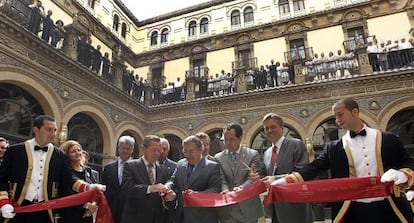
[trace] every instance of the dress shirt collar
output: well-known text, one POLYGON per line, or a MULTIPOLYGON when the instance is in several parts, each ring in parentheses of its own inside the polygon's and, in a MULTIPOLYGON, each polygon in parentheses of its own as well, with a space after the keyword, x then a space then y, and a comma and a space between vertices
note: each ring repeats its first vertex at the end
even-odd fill
POLYGON ((277 150, 279 151, 285 138, 285 136, 282 136, 276 143, 272 143, 272 148, 275 146, 277 146, 277 150))

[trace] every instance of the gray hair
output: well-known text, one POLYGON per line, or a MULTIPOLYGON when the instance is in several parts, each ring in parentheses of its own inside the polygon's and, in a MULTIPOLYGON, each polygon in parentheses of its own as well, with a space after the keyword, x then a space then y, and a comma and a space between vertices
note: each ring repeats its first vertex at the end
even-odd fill
POLYGON ((126 135, 125 136, 121 136, 118 141, 118 146, 119 148, 120 144, 127 144, 133 147, 131 148, 134 148, 135 143, 135 139, 133 137, 126 135))
POLYGON ((184 146, 185 144, 194 143, 196 145, 197 149, 202 150, 204 149, 204 146, 200 138, 196 137, 198 136, 190 135, 192 136, 189 136, 183 140, 182 145, 184 146))
POLYGON ((159 142, 161 141, 161 138, 157 136, 153 135, 148 135, 144 137, 143 143, 142 143, 144 147, 148 147, 150 142, 150 141, 159 142))
POLYGON ((160 138, 160 141, 161 145, 166 144, 168 149, 169 151, 170 149, 170 144, 168 140, 164 138, 160 138))

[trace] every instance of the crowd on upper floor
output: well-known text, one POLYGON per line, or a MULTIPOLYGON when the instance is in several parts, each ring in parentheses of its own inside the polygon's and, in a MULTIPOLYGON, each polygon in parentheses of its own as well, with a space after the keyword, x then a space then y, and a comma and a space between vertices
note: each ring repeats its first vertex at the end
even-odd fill
POLYGON ((410 38, 407 42, 405 37, 401 36, 400 38, 396 38, 393 42, 391 39, 385 40, 380 41, 379 46, 373 38, 370 38, 366 41, 368 42, 367 51, 369 62, 374 72, 380 72, 397 69, 410 67, 409 66, 414 66, 413 61, 414 57, 413 53, 414 39, 410 38))
MULTIPOLYGON (((301 72, 305 77, 305 81, 320 80, 351 75, 357 73, 359 65, 353 51, 345 48, 345 54, 339 48, 335 55, 333 50, 326 55, 322 52, 313 54, 312 58, 304 60, 300 70, 295 70, 292 64, 285 62, 276 62, 272 59, 269 64, 257 66, 247 69, 245 78, 246 90, 262 89, 287 85, 295 83, 295 72, 301 72)), ((414 57, 413 52, 414 41, 411 37, 408 42, 403 36, 394 40, 382 40, 378 45, 376 40, 371 37, 367 39, 367 47, 368 59, 374 73, 413 66, 414 57)), ((63 21, 59 19, 55 23, 52 17, 52 10, 45 11, 41 1, 27 6, 31 9, 28 30, 36 35, 49 44, 58 49, 62 48, 66 33, 63 21)), ((81 34, 78 39, 77 46, 77 60, 93 72, 112 82, 112 65, 107 51, 102 55, 100 45, 92 46, 92 40, 89 35, 81 34)), ((215 76, 206 74, 195 78, 194 94, 196 98, 224 95, 237 92, 237 86, 238 76, 237 71, 229 72, 222 70, 220 74, 216 72, 215 76)), ((153 85, 153 104, 159 104, 185 100, 187 90, 185 84, 179 78, 174 82, 157 84, 153 85)), ((133 71, 124 70, 122 77, 122 90, 142 103, 145 92, 144 89, 145 79, 133 74, 133 71)))

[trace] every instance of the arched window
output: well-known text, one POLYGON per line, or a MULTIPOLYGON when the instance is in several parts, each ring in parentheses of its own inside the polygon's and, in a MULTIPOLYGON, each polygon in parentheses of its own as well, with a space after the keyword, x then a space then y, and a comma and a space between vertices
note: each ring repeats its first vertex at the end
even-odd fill
POLYGON ((161 33, 161 44, 166 43, 168 42, 168 38, 169 30, 166 28, 164 28, 161 33))
POLYGON ((123 22, 122 24, 121 31, 121 35, 124 39, 126 37, 126 33, 127 29, 126 23, 123 22))
POLYGON ((190 36, 195 36, 196 34, 196 28, 197 26, 196 21, 191 21, 189 24, 189 36, 192 37, 190 36))
POLYGON ((290 13, 289 2, 288 0, 279 0, 279 11, 280 15, 285 15, 290 13))
POLYGON ((87 4, 90 8, 94 9, 96 0, 88 0, 87 3, 87 4))
POLYGON ((113 20, 113 31, 118 32, 119 22, 119 16, 115 14, 113 20))
POLYGON ((209 22, 207 18, 202 18, 200 22, 200 34, 204 34, 208 33, 208 24, 209 22))
POLYGON ((239 10, 234 10, 233 12, 232 10, 231 17, 231 25, 234 26, 240 25, 241 21, 240 20, 240 14, 239 10))
POLYGON ((249 23, 254 21, 254 17, 253 8, 251 7, 246 7, 244 10, 244 21, 245 23, 249 23))
POLYGON ((293 0, 293 7, 294 11, 303 11, 305 9, 305 5, 304 0, 293 0))
POLYGON ((151 34, 151 46, 156 46, 158 43, 158 33, 159 32, 155 31, 151 34))

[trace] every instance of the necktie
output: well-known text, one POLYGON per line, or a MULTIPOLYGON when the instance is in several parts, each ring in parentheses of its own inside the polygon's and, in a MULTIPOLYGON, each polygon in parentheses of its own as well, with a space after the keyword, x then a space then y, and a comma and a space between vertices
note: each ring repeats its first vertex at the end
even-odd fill
POLYGON ((276 144, 272 149, 272 153, 271 162, 273 169, 275 166, 278 155, 277 148, 276 144))
POLYGON ((123 172, 124 165, 125 161, 121 161, 120 164, 119 172, 118 176, 119 184, 120 185, 122 184, 123 172))
POLYGON ((236 152, 232 152, 232 157, 234 162, 236 162, 238 159, 238 153, 236 152))
POLYGON ((367 134, 365 129, 364 129, 358 133, 354 132, 355 131, 350 131, 350 137, 353 138, 359 135, 362 136, 366 136, 366 134, 367 134))
POLYGON ((187 170, 187 182, 189 182, 189 180, 193 172, 194 166, 194 165, 189 164, 187 170))
POLYGON ((35 151, 38 151, 43 150, 41 151, 47 152, 48 148, 48 146, 42 147, 36 145, 34 148, 35 151))
POLYGON ((150 180, 151 184, 154 184, 155 183, 155 179, 153 171, 153 164, 149 163, 147 166, 148 175, 150 180))

